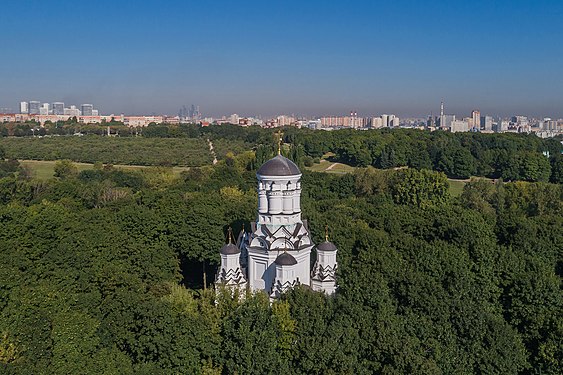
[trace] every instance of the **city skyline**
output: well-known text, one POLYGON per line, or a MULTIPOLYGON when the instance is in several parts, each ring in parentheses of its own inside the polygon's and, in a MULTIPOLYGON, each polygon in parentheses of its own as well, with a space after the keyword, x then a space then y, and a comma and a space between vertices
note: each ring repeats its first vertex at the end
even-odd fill
POLYGON ((94 103, 105 113, 147 114, 154 113, 175 114, 184 103, 197 103, 211 116, 235 113, 269 116, 281 113, 292 113, 310 116, 346 114, 351 110, 366 114, 395 113, 402 117, 422 117, 439 112, 438 102, 446 100, 448 113, 470 114, 473 109, 499 117, 522 114, 532 117, 563 117, 563 76, 561 72, 563 25, 559 21, 563 13, 563 3, 552 1, 527 2, 523 1, 448 3, 433 1, 422 4, 403 1, 383 5, 362 1, 334 4, 317 1, 268 4, 251 1, 236 3, 218 1, 211 4, 171 1, 163 5, 154 1, 77 3, 61 1, 54 4, 32 1, 6 3, 0 16, 4 50, 13 52, 0 62, 1 81, 0 108, 12 108, 15 112, 21 100, 57 101, 68 103, 94 103), (19 27, 24 19, 26 28, 19 27))

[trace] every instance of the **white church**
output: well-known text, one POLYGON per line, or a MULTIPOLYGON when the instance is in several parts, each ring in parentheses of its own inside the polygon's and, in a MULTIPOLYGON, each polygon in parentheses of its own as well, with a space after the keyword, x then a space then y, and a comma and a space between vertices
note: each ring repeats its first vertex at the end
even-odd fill
POLYGON ((325 237, 325 241, 317 246, 312 242, 306 220, 302 220, 300 200, 301 192, 301 171, 293 162, 279 154, 263 164, 257 172, 258 186, 258 208, 257 221, 253 222, 250 232, 241 231, 235 244, 230 232, 228 243, 221 248, 221 264, 216 277, 216 284, 239 290, 264 291, 274 300, 284 292, 298 284, 310 286, 313 290, 332 295, 336 289, 335 273, 337 268, 337 247, 325 237), (312 262, 312 249, 316 249, 316 259, 312 262))

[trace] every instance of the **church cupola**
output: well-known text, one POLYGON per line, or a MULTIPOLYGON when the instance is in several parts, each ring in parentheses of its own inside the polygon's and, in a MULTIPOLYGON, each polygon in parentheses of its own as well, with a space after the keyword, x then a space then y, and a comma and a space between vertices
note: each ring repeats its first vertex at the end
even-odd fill
POLYGON ((278 298, 281 294, 295 286, 299 281, 296 271, 296 267, 298 264, 297 260, 290 254, 285 251, 277 257, 274 262, 275 264, 275 277, 271 295, 272 298, 278 298))
POLYGON ((247 281, 244 273, 240 264, 240 258, 241 250, 237 245, 233 243, 232 234, 232 230, 229 226, 228 233, 228 242, 220 249, 221 265, 216 277, 216 283, 219 284, 230 287, 237 287, 240 291, 244 291, 246 289, 247 281))
POLYGON ((326 241, 316 246, 317 258, 311 274, 311 286, 313 290, 323 292, 330 295, 334 293, 336 289, 336 278, 337 262, 336 258, 337 252, 337 248, 333 243, 328 241, 328 228, 326 228, 325 239, 326 241))
POLYGON ((301 184, 300 179, 302 175, 298 167, 290 160, 280 154, 265 163, 257 172, 258 186, 258 194, 259 200, 258 204, 259 224, 293 224, 301 220, 301 208, 300 204, 301 188, 301 184))

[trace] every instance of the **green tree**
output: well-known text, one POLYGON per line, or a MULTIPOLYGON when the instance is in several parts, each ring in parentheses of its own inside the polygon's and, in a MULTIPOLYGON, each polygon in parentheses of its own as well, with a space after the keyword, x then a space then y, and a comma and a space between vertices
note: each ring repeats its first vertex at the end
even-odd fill
POLYGON ((449 185, 446 177, 444 174, 426 170, 407 169, 397 174, 396 181, 393 187, 393 197, 395 201, 400 204, 414 205, 420 207, 426 207, 437 204, 442 204, 448 201, 449 197, 449 185))
POLYGON ((550 182, 559 184, 563 184, 563 154, 559 154, 554 156, 551 159, 551 171, 550 182))
POLYGON ((54 176, 63 179, 71 178, 77 176, 78 174, 78 170, 77 168, 72 161, 68 160, 60 160, 55 163, 54 172, 54 176))

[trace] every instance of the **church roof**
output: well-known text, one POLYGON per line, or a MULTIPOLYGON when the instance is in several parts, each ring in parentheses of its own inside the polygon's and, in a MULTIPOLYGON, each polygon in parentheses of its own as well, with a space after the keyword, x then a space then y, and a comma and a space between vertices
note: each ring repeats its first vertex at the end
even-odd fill
POLYGON ((290 254, 286 252, 284 252, 277 257, 275 261, 276 264, 282 266, 288 266, 297 264, 297 262, 295 258, 290 254))
POLYGON ((294 163, 289 159, 279 154, 277 156, 271 159, 262 165, 257 172, 258 175, 267 176, 290 176, 297 175, 301 174, 301 172, 295 163, 294 163))
POLYGON ((326 241, 322 243, 321 242, 318 246, 317 244, 317 249, 323 251, 336 251, 337 249, 337 248, 332 242, 326 241))
POLYGON ((220 253, 224 255, 229 255, 238 254, 240 253, 240 249, 235 245, 231 243, 227 243, 229 244, 226 244, 221 248, 220 253))

